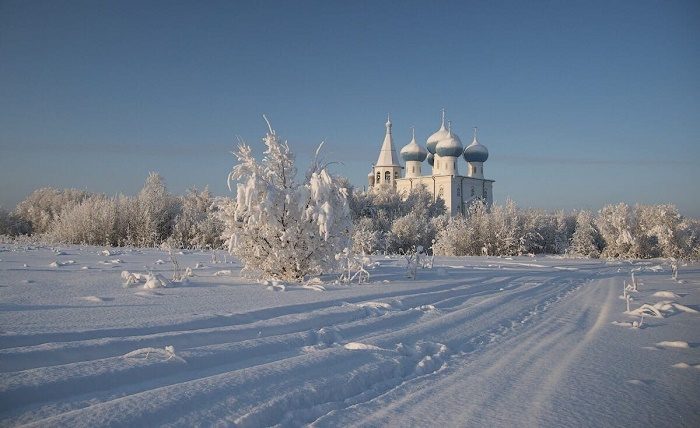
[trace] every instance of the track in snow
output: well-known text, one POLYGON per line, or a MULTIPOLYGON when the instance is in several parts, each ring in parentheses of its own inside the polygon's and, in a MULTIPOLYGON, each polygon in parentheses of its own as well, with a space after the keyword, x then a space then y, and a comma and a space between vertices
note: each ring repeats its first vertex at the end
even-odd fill
MULTIPOLYGON (((188 425, 217 422, 238 426, 303 425, 329 426, 352 425, 477 425, 484 421, 505 426, 514 421, 528 425, 558 425, 563 417, 554 406, 573 366, 577 366, 610 321, 621 280, 615 269, 601 264, 566 269, 504 261, 497 268, 480 259, 480 268, 456 268, 442 274, 422 272, 427 281, 402 286, 401 271, 388 261, 375 273, 392 279, 395 284, 358 287, 337 298, 332 290, 313 301, 285 305, 284 294, 262 290, 262 299, 283 296, 278 305, 223 315, 186 319, 178 323, 50 332, 4 334, 0 347, 0 414, 5 424, 70 425, 188 425), (174 356, 163 350, 174 345, 174 356)), ((576 420, 574 406, 566 414, 576 420)))

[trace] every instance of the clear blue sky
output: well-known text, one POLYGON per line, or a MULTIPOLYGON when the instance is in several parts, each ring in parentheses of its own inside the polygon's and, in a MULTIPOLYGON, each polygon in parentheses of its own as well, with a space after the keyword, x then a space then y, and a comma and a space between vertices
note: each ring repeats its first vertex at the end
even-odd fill
POLYGON ((422 141, 439 127, 440 108, 446 108, 454 129, 468 144, 472 126, 479 126, 481 141, 491 152, 484 173, 496 180, 494 194, 498 202, 509 196, 522 206, 548 208, 598 208, 607 202, 676 203, 685 215, 700 217, 700 1, 403 2, 357 1, 56 1, 0 1, 0 205, 9 208, 39 186, 75 187, 103 193, 137 193, 149 170, 163 174, 172 193, 182 193, 186 187, 208 185, 215 194, 224 194, 236 135, 257 146, 266 128, 260 115, 265 112, 305 164, 318 142, 325 140, 325 159, 343 161, 334 169, 361 187, 381 145, 387 111, 392 115, 397 150, 409 141, 411 125, 422 141))

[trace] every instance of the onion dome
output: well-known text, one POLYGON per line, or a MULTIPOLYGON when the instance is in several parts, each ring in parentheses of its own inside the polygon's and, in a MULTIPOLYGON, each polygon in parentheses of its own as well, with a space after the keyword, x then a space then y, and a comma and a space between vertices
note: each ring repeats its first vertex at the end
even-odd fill
POLYGON ((426 158, 428 163, 431 167, 434 166, 434 154, 432 153, 428 153, 427 158, 426 158))
POLYGON ((441 125, 439 130, 434 133, 428 138, 426 143, 427 149, 430 153, 435 154, 437 145, 441 140, 446 139, 449 135, 448 130, 445 125, 445 111, 443 108, 442 113, 442 120, 441 125))
POLYGON ((464 159, 468 162, 484 162, 488 159, 489 153, 486 147, 480 144, 477 139, 477 129, 475 126, 473 140, 471 144, 465 148, 463 155, 464 159))
POLYGON ((423 162, 426 158, 428 154, 427 150, 421 146, 416 143, 415 136, 415 129, 413 129, 412 139, 409 144, 408 144, 401 149, 400 154, 404 161, 416 161, 423 162))
POLYGON ((437 144, 436 149, 437 154, 442 157, 450 156, 453 157, 458 157, 462 155, 464 148, 461 141, 458 136, 451 131, 451 125, 448 130, 448 136, 437 144))

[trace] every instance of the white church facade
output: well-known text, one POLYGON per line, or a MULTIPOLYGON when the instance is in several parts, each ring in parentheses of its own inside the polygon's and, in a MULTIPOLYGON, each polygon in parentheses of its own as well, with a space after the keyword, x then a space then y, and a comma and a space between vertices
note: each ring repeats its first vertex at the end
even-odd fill
POLYGON ((389 118, 385 124, 386 131, 378 159, 368 175, 368 183, 371 190, 383 187, 392 187, 399 193, 406 194, 417 186, 423 186, 436 198, 442 198, 450 215, 455 216, 465 213, 469 205, 477 199, 482 199, 489 207, 493 201, 493 180, 484 178, 484 164, 488 158, 488 150, 478 142, 475 128, 472 144, 464 148, 459 138, 445 122, 445 114, 443 110, 441 127, 427 139, 425 148, 418 144, 415 139, 415 130, 412 140, 399 151, 405 163, 405 167, 400 164, 393 141, 392 124, 389 118), (431 169, 430 173, 423 173, 429 167, 423 164, 426 160, 431 169), (466 166, 465 174, 461 175, 459 170, 466 166), (466 165, 461 165, 461 157, 466 161, 466 165))

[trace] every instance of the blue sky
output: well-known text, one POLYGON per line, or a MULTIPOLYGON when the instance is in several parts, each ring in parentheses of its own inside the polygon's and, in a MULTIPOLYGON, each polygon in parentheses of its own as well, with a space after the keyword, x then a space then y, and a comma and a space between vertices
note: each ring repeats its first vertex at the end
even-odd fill
POLYGON ((484 173, 495 180, 494 195, 498 202, 509 196, 524 207, 597 209, 607 202, 676 203, 685 215, 700 217, 700 29, 700 4, 696 1, 515 2, 243 1, 5 1, 0 1, 0 205, 10 208, 37 186, 75 187, 109 194, 138 192, 149 170, 163 174, 172 193, 182 193, 186 187, 208 185, 215 194, 224 194, 237 136, 256 146, 267 128, 260 115, 265 112, 305 164, 319 142, 325 140, 325 159, 343 161, 333 168, 361 187, 381 145, 387 112, 391 112, 397 149, 409 142, 411 125, 422 142, 439 127, 440 109, 444 107, 456 133, 468 144, 473 126, 479 126, 480 141, 491 151, 484 173))

